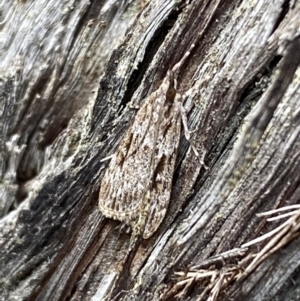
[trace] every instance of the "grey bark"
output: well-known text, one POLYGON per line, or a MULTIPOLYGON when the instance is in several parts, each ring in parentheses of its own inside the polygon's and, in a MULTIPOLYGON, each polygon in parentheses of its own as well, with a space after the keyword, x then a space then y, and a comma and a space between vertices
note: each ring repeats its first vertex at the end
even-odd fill
POLYGON ((256 213, 299 203, 300 163, 300 105, 299 63, 300 59, 300 1, 253 1, 88 1, 84 0, 70 1, 39 0, 35 1, 2 1, 0 21, 0 95, 1 99, 0 184, 0 300, 290 300, 300 300, 299 212, 295 212, 283 230, 250 246, 244 244, 278 227, 287 219, 270 222, 256 213), (166 217, 156 233, 149 240, 141 240, 135 249, 129 249, 132 233, 128 227, 102 216, 97 207, 99 189, 103 172, 109 161, 100 161, 112 154, 131 123, 144 98, 157 88, 159 82, 189 48, 193 42, 194 48, 179 76, 178 89, 182 93, 193 90, 186 102, 187 107, 195 104, 189 112, 189 127, 192 132, 192 142, 201 156, 195 157, 183 135, 180 143, 170 202, 166 217))

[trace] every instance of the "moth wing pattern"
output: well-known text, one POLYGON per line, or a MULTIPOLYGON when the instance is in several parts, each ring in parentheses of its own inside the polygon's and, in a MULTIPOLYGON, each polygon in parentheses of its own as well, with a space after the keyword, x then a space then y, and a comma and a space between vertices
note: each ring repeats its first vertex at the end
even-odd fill
POLYGON ((153 147, 156 143, 159 130, 157 124, 161 121, 159 117, 163 114, 159 111, 163 109, 161 102, 165 102, 166 89, 170 86, 165 82, 145 100, 142 106, 139 110, 131 127, 121 142, 106 171, 102 180, 99 197, 99 210, 107 217, 123 221, 128 224, 134 223, 139 217, 141 205, 145 197, 145 194, 153 173, 151 169, 153 165, 154 156, 153 147))
POLYGON ((143 238, 147 239, 152 236, 155 231, 157 230, 164 218, 167 211, 170 199, 173 176, 180 137, 181 125, 181 116, 179 110, 180 103, 176 100, 181 96, 178 93, 175 98, 173 106, 171 108, 170 118, 168 118, 166 122, 161 124, 157 141, 155 152, 155 167, 153 175, 153 179, 150 188, 150 202, 147 214, 146 224, 144 229, 143 238))

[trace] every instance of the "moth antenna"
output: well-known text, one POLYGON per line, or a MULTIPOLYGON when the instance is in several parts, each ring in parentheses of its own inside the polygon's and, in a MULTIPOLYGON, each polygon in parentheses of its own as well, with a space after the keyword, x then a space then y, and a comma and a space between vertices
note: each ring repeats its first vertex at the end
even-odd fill
POLYGON ((181 67, 184 63, 188 57, 195 46, 195 44, 192 44, 189 49, 189 50, 185 52, 185 53, 179 62, 177 62, 171 70, 171 72, 175 73, 177 70, 181 68, 181 67))

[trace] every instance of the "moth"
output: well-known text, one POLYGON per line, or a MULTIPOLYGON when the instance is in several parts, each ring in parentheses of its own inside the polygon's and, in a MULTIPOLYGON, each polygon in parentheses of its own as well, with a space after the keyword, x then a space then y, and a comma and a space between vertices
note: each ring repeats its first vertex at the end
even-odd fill
POLYGON ((186 137, 189 141, 189 132, 187 126, 185 110, 183 106, 182 96, 176 90, 176 82, 175 75, 185 61, 194 45, 190 49, 176 65, 168 71, 159 88, 147 97, 138 111, 133 123, 125 135, 111 160, 102 180, 99 196, 99 208, 104 216, 118 220, 130 225, 135 229, 140 228, 144 239, 151 237, 159 227, 165 216, 169 204, 174 170, 181 129, 181 120, 184 126, 186 137))

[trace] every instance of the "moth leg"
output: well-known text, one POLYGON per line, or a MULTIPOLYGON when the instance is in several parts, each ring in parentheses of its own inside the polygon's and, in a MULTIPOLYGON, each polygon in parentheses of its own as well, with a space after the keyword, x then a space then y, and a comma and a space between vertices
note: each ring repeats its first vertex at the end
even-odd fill
POLYGON ((186 111, 184 107, 181 102, 180 108, 181 116, 184 129, 186 139, 187 139, 190 144, 191 149, 192 149, 196 156, 200 159, 200 163, 202 164, 205 169, 209 169, 208 168, 204 162, 203 160, 203 156, 200 157, 199 153, 196 148, 193 144, 190 139, 190 133, 194 132, 193 131, 189 131, 187 123, 187 116, 186 111))
POLYGON ((190 139, 190 135, 191 131, 189 131, 187 123, 187 116, 186 111, 182 103, 180 105, 180 110, 182 122, 184 129, 185 136, 196 156, 199 157, 199 154, 196 148, 192 143, 190 139))
POLYGON ((200 87, 207 82, 208 82, 209 78, 207 75, 206 77, 199 79, 195 82, 193 86, 186 91, 183 95, 183 99, 185 100, 185 110, 189 113, 194 106, 195 105, 193 100, 200 90, 200 87), (190 99, 191 98, 193 99, 190 99))
POLYGON ((113 155, 110 155, 106 157, 101 159, 100 162, 104 162, 111 159, 115 156, 115 154, 111 154, 113 155))

